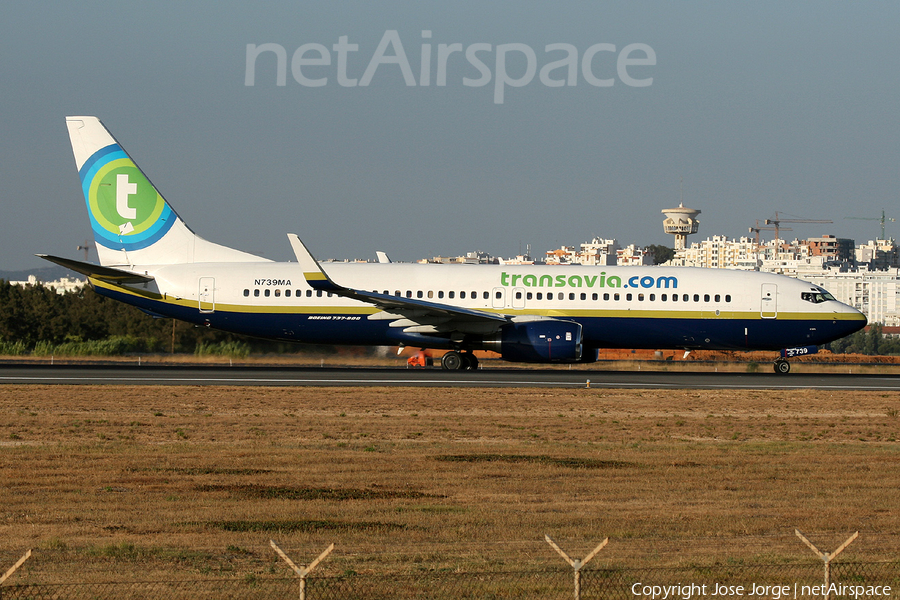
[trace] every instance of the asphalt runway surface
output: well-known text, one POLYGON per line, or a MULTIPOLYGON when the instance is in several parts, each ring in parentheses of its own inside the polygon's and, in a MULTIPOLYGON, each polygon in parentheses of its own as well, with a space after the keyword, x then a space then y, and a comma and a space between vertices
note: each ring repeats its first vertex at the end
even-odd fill
POLYGON ((107 365, 41 365, 16 363, 0 365, 0 384, 129 385, 330 386, 477 387, 508 387, 652 389, 800 389, 900 391, 900 375, 882 374, 796 374, 779 375, 771 372, 745 373, 632 371, 599 371, 556 369, 488 369, 450 372, 438 369, 356 368, 257 366, 172 366, 123 364, 107 365))

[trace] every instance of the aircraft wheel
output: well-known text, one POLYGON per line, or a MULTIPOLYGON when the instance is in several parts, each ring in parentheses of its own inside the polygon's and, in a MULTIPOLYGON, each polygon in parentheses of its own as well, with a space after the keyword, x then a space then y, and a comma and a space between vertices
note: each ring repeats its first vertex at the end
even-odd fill
POLYGON ((472 353, 468 353, 469 364, 468 369, 471 370, 477 370, 479 365, 478 358, 472 353))
POLYGON ((776 360, 774 364, 774 371, 779 374, 786 374, 790 372, 790 363, 785 360, 776 360))
POLYGON ((478 359, 473 353, 469 352, 465 352, 460 355, 462 360, 462 365, 460 368, 464 370, 476 370, 478 367, 478 359))
POLYGON ((449 351, 441 358, 441 365, 444 370, 460 370, 464 365, 462 355, 458 352, 454 351, 449 351))

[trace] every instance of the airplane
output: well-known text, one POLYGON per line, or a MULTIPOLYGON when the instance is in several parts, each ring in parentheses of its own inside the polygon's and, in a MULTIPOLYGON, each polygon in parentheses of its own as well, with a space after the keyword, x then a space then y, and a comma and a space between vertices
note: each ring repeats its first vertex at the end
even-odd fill
POLYGON ((50 255, 37 255, 87 276, 91 287, 101 295, 130 304, 155 317, 169 317, 230 332, 274 340, 340 345, 406 346, 447 350, 440 363, 447 370, 478 368, 475 350, 494 350, 505 361, 529 363, 594 363, 599 348, 750 350, 779 350, 774 371, 787 374, 789 357, 816 351, 817 347, 862 329, 868 321, 861 312, 840 302, 822 287, 777 274, 683 267, 500 265, 444 265, 397 263, 381 252, 377 263, 324 263, 317 261, 296 234, 287 234, 297 262, 277 262, 205 240, 193 233, 97 117, 72 115, 65 119, 97 249, 99 265, 50 255))

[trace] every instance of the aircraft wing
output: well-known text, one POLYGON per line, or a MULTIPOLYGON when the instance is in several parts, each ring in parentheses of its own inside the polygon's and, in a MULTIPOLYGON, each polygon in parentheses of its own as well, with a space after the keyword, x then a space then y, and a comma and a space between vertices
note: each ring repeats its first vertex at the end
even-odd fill
POLYGON ((503 315, 474 309, 470 309, 423 300, 352 289, 336 284, 331 280, 298 237, 294 234, 288 234, 291 244, 308 284, 316 289, 365 302, 381 308, 384 312, 373 315, 369 318, 395 321, 392 326, 403 327, 406 332, 429 333, 447 333, 456 331, 466 333, 491 333, 510 321, 503 315))
POLYGON ((150 282, 154 280, 153 276, 148 276, 110 267, 106 267, 89 263, 48 255, 38 254, 37 256, 44 259, 91 278, 93 278, 117 284, 129 283, 136 284, 141 284, 150 282))

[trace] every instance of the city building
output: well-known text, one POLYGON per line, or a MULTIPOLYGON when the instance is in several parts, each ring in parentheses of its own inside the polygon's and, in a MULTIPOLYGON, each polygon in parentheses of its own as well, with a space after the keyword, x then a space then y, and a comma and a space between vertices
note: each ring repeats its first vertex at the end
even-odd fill
POLYGON ((65 277, 49 282, 40 282, 35 275, 29 275, 27 281, 10 281, 10 285, 27 286, 35 286, 40 285, 47 289, 50 289, 61 295, 66 293, 79 291, 87 285, 87 281, 73 278, 65 277))

